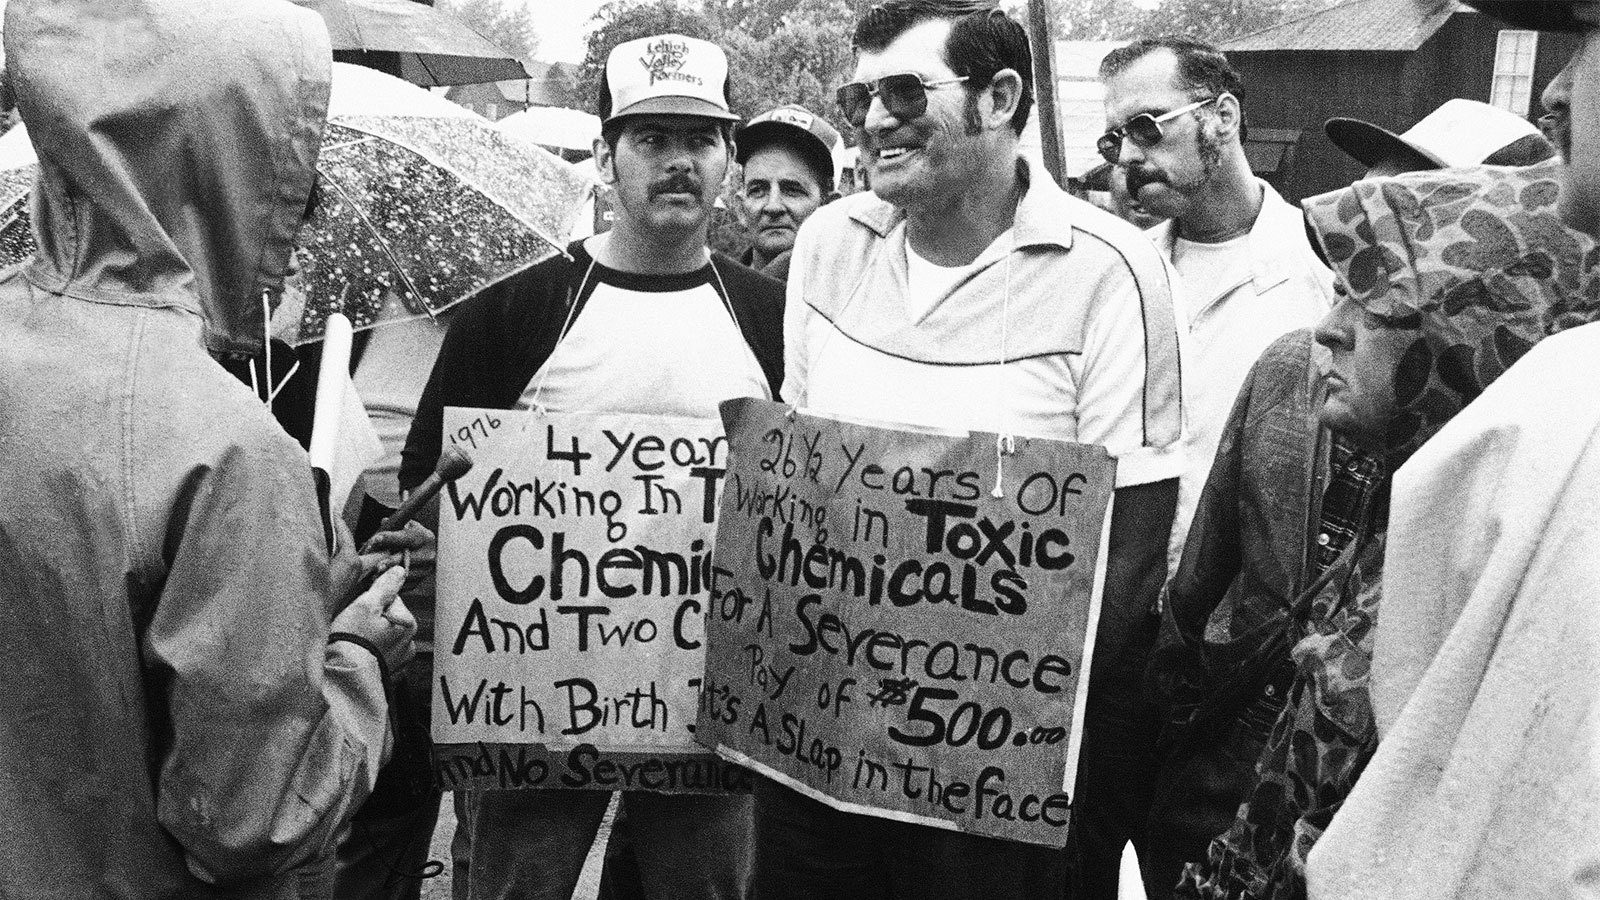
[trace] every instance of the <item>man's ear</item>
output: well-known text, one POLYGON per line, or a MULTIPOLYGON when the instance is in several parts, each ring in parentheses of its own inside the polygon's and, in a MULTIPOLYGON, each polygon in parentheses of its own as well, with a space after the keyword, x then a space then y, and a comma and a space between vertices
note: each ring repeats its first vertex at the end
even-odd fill
POLYGON ((616 180, 614 165, 614 155, 611 147, 602 136, 593 140, 593 160, 601 183, 608 185, 615 184, 616 180))
POLYGON ((1217 134, 1224 138, 1239 134, 1243 116, 1242 107, 1238 99, 1232 93, 1224 92, 1219 97, 1215 104, 1215 119, 1218 125, 1217 134))
POLYGON ((1023 95, 1023 79, 1014 69, 1006 68, 995 73, 985 91, 991 97, 992 106, 985 117, 986 121, 990 128, 1010 128, 1012 119, 1023 95))

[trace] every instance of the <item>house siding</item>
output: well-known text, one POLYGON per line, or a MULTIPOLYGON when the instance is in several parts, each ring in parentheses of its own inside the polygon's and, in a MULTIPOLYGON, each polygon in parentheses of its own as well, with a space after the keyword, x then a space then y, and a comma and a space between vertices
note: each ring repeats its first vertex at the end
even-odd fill
MULTIPOLYGON (((1460 97, 1488 102, 1499 24, 1481 14, 1456 14, 1414 52, 1372 51, 1228 51, 1228 56, 1243 77, 1246 93, 1246 117, 1252 127, 1297 129, 1302 132, 1292 167, 1271 180, 1293 202, 1346 185, 1362 175, 1365 168, 1328 142, 1322 123, 1335 116, 1361 119, 1400 133, 1450 98, 1460 97)), ((1535 63, 1534 100, 1528 115, 1536 119, 1542 112, 1537 95, 1562 67, 1578 46, 1574 35, 1541 33, 1535 63)))

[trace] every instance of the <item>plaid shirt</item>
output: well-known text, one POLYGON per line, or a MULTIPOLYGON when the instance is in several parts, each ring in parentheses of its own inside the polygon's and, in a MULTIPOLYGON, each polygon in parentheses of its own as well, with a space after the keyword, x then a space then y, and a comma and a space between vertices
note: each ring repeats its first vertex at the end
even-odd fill
POLYGON ((1385 479, 1385 468, 1381 458, 1355 448, 1336 438, 1331 451, 1329 479, 1324 494, 1313 564, 1315 568, 1314 577, 1326 571, 1361 530, 1363 513, 1374 499, 1374 494, 1385 479))

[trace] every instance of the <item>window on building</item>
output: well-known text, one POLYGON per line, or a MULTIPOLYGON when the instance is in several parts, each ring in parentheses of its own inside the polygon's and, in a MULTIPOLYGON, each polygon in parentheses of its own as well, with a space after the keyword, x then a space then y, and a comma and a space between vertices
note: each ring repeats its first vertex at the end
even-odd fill
MULTIPOLYGON (((489 101, 485 106, 484 117, 493 120, 498 119, 498 104, 489 101)), ((1523 104, 1526 106, 1526 99, 1523 104)), ((1531 71, 1531 62, 1530 64, 1530 73, 1531 71)))
POLYGON ((1526 116, 1529 111, 1538 34, 1534 31, 1514 30, 1499 31, 1491 91, 1491 104, 1520 116, 1526 116))

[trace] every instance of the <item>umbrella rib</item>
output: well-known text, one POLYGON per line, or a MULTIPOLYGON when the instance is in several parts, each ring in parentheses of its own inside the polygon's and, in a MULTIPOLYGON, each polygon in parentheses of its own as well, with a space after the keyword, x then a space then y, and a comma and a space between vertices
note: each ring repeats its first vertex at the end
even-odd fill
POLYGON ((361 220, 374 241, 389 260, 394 271, 431 320, 436 318, 433 312, 423 298, 386 241, 380 237, 374 224, 364 211, 340 185, 337 180, 330 177, 326 180, 344 200, 361 220))
POLYGON ((437 75, 429 65, 426 58, 427 54, 418 52, 415 58, 433 84, 438 84, 442 83, 437 75))

